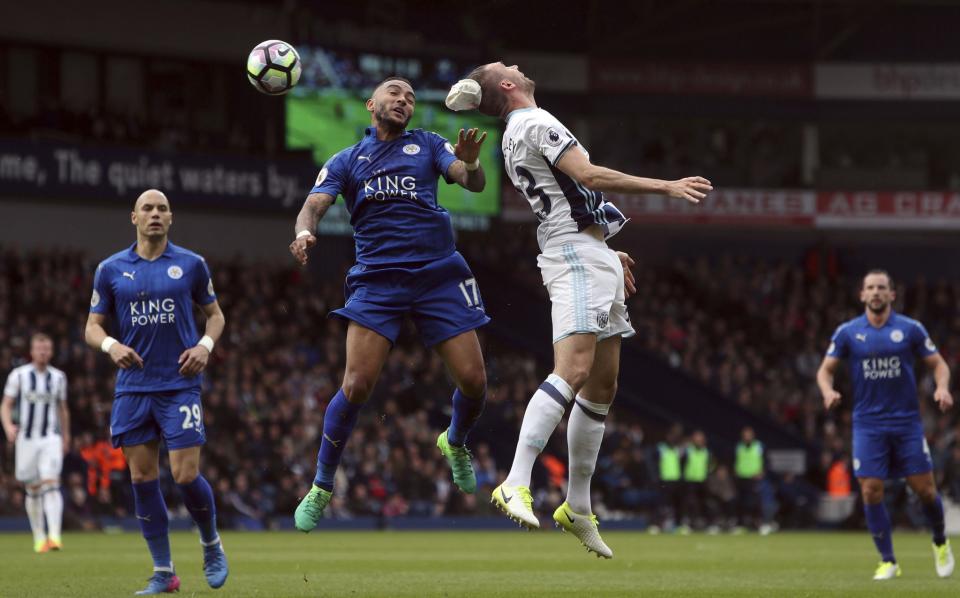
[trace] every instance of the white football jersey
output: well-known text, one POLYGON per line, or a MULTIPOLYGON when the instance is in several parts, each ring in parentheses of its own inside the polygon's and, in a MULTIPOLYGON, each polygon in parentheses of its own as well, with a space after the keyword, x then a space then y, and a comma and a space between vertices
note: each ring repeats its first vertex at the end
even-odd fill
POLYGON ((20 437, 26 439, 37 439, 60 433, 59 410, 59 403, 67 399, 67 379, 64 372, 50 365, 42 372, 38 371, 33 364, 29 363, 13 369, 8 376, 4 390, 4 396, 13 397, 18 403, 20 437))
POLYGON ((614 205, 604 200, 602 192, 590 190, 561 171, 556 165, 566 151, 580 151, 589 156, 586 150, 569 131, 551 113, 539 108, 527 108, 514 111, 508 116, 506 129, 501 143, 506 170, 514 186, 528 201, 534 213, 539 218, 538 239, 542 251, 549 242, 583 231, 591 225, 599 225, 606 239, 618 233, 627 220, 614 205))

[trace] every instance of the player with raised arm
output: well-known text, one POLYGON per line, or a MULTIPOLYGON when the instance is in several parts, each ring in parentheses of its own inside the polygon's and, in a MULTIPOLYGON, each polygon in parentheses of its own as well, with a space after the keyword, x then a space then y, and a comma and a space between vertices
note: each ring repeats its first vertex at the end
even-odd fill
POLYGON ((933 373, 936 385, 934 399, 944 413, 952 407, 953 400, 949 390, 950 369, 921 323, 893 311, 892 306, 895 296, 892 279, 885 270, 870 270, 863 279, 859 298, 865 305, 865 314, 838 326, 817 374, 817 382, 827 411, 839 405, 842 395, 834 389, 834 377, 841 360, 848 360, 853 390, 853 467, 860 484, 867 524, 881 558, 873 580, 888 580, 901 575, 901 569, 894 556, 891 521, 884 503, 884 479, 904 478, 920 499, 926 517, 933 533, 933 549, 937 574, 941 577, 950 577, 954 568, 954 558, 945 533, 944 509, 932 473, 933 465, 920 417, 917 384, 913 366, 915 358, 921 360, 933 373))
POLYGON ((713 187, 701 176, 672 181, 636 177, 592 164, 585 149, 555 117, 537 106, 534 97, 535 84, 514 66, 508 67, 499 62, 480 66, 451 89, 446 105, 455 110, 478 108, 480 112, 507 121, 502 147, 506 171, 519 192, 526 197, 540 222, 537 235, 541 253, 537 260, 552 303, 554 369, 533 396, 525 412, 513 464, 505 481, 493 491, 492 501, 509 516, 528 528, 540 527, 533 510, 529 486, 532 466, 571 403, 575 403, 568 425, 569 481, 566 501, 552 515, 557 525, 575 535, 588 549, 610 559, 612 552, 600 536, 590 500, 590 483, 604 431, 604 421, 617 390, 621 338, 634 335, 624 300, 636 291, 630 267, 635 262, 625 253, 612 251, 605 242, 620 230, 627 220, 615 206, 604 199, 603 192, 664 194, 696 203, 713 187))
POLYGON ((139 595, 178 591, 180 582, 174 571, 169 542, 167 510, 158 480, 160 441, 166 443, 172 474, 182 494, 184 504, 199 528, 203 553, 203 569, 209 586, 219 588, 226 582, 228 566, 217 529, 214 498, 209 482, 199 473, 200 452, 206 438, 201 403, 202 373, 216 342, 224 330, 225 319, 217 301, 209 268, 202 257, 167 240, 172 218, 169 201, 161 191, 147 190, 137 198, 131 217, 137 236, 136 244, 105 259, 97 268, 85 336, 87 344, 104 352, 119 369, 110 423, 112 445, 122 448, 131 473, 136 516, 154 562, 154 574, 139 595), (206 315, 205 335, 199 336, 193 313, 195 303, 206 315), (109 337, 104 327, 109 315, 120 338, 109 337))
POLYGON ((26 486, 25 505, 34 539, 34 551, 40 553, 62 549, 61 531, 63 507, 63 499, 60 489, 60 477, 64 453, 68 452, 70 444, 70 419, 66 401, 67 393, 67 379, 65 373, 49 364, 53 355, 53 340, 45 333, 34 333, 30 340, 30 362, 11 371, 7 379, 0 408, 0 417, 7 440, 15 445, 15 478, 26 486), (11 410, 18 401, 19 426, 14 424, 11 410))
POLYGON ((315 243, 316 225, 339 194, 344 197, 354 231, 357 263, 346 276, 346 305, 330 314, 348 321, 345 371, 342 386, 326 407, 314 483, 295 511, 295 527, 306 533, 315 527, 332 496, 334 476, 362 405, 368 400, 406 314, 411 314, 425 345, 436 349, 456 385, 450 427, 437 438, 437 445, 451 467, 454 482, 463 492, 474 493, 477 479, 464 441, 483 410, 487 379, 476 329, 488 322, 475 278, 463 257, 456 251, 449 213, 437 203, 437 183, 440 176, 473 192, 483 191, 486 179, 478 158, 485 134, 461 130, 456 147, 439 135, 419 129, 406 130, 417 103, 410 81, 392 76, 379 84, 366 104, 372 124, 358 143, 337 153, 326 162, 297 219, 290 251, 302 266, 307 263, 307 252, 315 243))

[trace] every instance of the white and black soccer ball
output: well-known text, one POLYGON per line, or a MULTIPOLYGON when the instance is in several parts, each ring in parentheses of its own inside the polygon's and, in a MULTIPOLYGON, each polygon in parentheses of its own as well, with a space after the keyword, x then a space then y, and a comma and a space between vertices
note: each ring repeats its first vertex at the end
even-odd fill
POLYGON ((268 95, 281 95, 286 93, 296 85, 300 78, 302 67, 300 57, 294 48, 288 43, 278 40, 268 40, 257 45, 250 53, 247 60, 247 78, 258 91, 268 95))

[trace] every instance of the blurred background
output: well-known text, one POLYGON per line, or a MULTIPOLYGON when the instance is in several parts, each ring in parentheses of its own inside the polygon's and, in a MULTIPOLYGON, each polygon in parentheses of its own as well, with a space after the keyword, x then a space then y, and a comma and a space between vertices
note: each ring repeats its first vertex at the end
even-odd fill
MULTIPOLYGON (((897 284, 899 310, 924 322, 954 372, 960 359, 960 264, 952 255, 960 219, 960 48, 948 23, 960 23, 960 8, 938 1, 846 3, 791 1, 576 3, 559 9, 534 3, 481 0, 441 12, 431 3, 104 0, 91 5, 35 0, 5 11, 0 23, 0 370, 27 362, 29 334, 43 330, 55 338, 54 364, 68 373, 73 445, 62 472, 68 529, 136 528, 124 458, 108 444, 114 368, 82 341, 96 263, 135 241, 128 214, 138 193, 151 186, 166 191, 176 215, 170 239, 207 257, 229 325, 209 364, 203 400, 208 437, 202 468, 215 487, 221 524, 242 529, 290 528, 295 505, 313 477, 324 408, 341 383, 345 327, 325 314, 342 304, 343 275, 354 259, 350 226, 341 202, 326 215, 308 268, 298 268, 287 252, 296 215, 323 161, 358 138, 369 120, 361 104, 381 78, 397 74, 413 80, 419 99, 413 124, 455 138, 457 129, 476 125, 490 133, 482 159, 489 183, 481 195, 443 188, 439 200, 453 213, 460 250, 474 269, 493 323, 481 330, 490 382, 486 411, 470 439, 481 486, 475 498, 456 493, 432 441, 447 424, 452 386, 439 361, 408 328, 395 348, 345 455, 328 524, 360 527, 445 527, 454 518, 495 525, 487 493, 506 475, 527 401, 552 366, 548 299, 536 267, 535 217, 501 172, 500 122, 474 114, 451 114, 441 103, 448 87, 478 64, 503 59, 537 81, 537 102, 569 126, 599 164, 654 178, 708 177, 717 189, 698 207, 658 197, 610 197, 633 221, 610 245, 635 257, 638 292, 628 303, 638 335, 624 345, 620 385, 594 478, 594 509, 607 524, 666 531, 862 527, 850 462, 850 404, 825 414, 813 377, 834 327, 862 311, 856 293, 866 268, 887 268, 897 284), (260 95, 245 81, 247 52, 265 39, 283 39, 299 49, 305 71, 299 87, 283 98, 260 95), (736 461, 736 445, 752 435, 766 448, 760 472, 736 461), (710 455, 707 475, 669 463, 704 448, 710 455)), ((924 376, 919 387, 924 425, 951 522, 960 519, 960 426, 956 414, 940 415, 932 406, 932 380, 924 376)), ((562 502, 566 483, 565 431, 562 423, 535 468, 533 485, 539 513, 562 502)), ((0 530, 26 530, 22 491, 13 478, 12 445, 0 449, 0 530)), ((922 525, 922 513, 903 486, 894 481, 887 492, 900 526, 922 525)), ((167 470, 161 477, 176 522, 186 528, 190 521, 167 470)))

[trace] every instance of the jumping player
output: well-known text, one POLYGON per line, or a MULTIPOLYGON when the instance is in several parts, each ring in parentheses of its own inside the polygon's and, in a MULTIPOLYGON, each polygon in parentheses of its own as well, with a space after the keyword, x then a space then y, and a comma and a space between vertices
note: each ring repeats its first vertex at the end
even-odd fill
POLYGON ((446 103, 452 110, 477 108, 482 113, 504 119, 507 123, 502 145, 505 168, 515 187, 529 202, 540 223, 537 234, 541 253, 537 260, 552 303, 554 370, 543 382, 526 409, 512 467, 505 481, 493 491, 492 501, 509 516, 526 527, 540 527, 533 510, 529 486, 532 466, 571 403, 575 403, 568 425, 569 477, 567 500, 552 514, 557 525, 576 536, 589 550, 609 559, 613 553, 600 537, 590 501, 590 483, 604 431, 604 421, 617 390, 621 338, 634 335, 624 301, 635 291, 633 275, 628 268, 635 262, 625 253, 612 251, 605 243, 628 221, 623 214, 603 197, 603 191, 630 194, 659 193, 697 203, 713 187, 701 176, 672 181, 635 177, 590 163, 589 155, 569 130, 548 112, 538 107, 534 97, 535 83, 516 68, 499 62, 481 66, 452 88, 446 103))
POLYGON ((360 142, 335 154, 325 164, 298 217, 290 250, 301 265, 307 263, 307 252, 316 242, 314 232, 320 219, 340 194, 344 197, 354 231, 357 263, 346 276, 346 305, 330 314, 348 321, 345 372, 342 386, 326 409, 314 483, 295 511, 295 526, 303 532, 313 530, 332 496, 334 476, 362 406, 368 400, 406 314, 412 317, 426 346, 434 348, 443 360, 456 385, 450 427, 437 438, 437 445, 451 467, 454 483, 466 494, 476 491, 476 479, 465 440, 484 406, 486 383, 484 364, 476 329, 489 321, 475 279, 463 257, 456 251, 449 213, 437 203, 437 181, 440 176, 473 192, 483 191, 485 178, 478 156, 486 134, 461 130, 456 147, 437 134, 418 129, 406 130, 415 110, 416 97, 410 81, 392 76, 378 85, 366 103, 372 122, 360 142))

